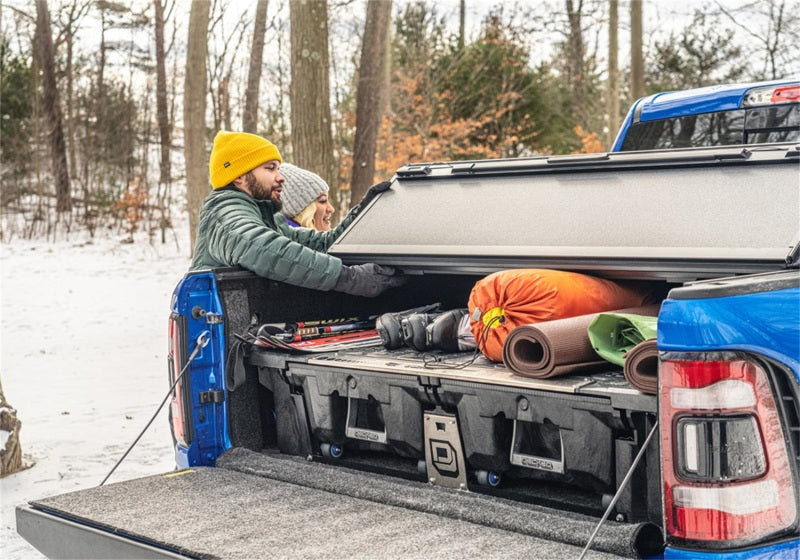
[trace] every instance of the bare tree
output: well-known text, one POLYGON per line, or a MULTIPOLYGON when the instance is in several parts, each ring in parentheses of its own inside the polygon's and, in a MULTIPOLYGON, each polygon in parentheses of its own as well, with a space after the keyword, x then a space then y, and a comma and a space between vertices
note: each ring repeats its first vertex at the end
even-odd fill
POLYGON ((37 15, 36 30, 39 63, 42 73, 43 97, 43 105, 47 125, 56 191, 56 211, 61 212, 70 212, 72 207, 69 174, 62 120, 62 116, 58 89, 56 79, 53 45, 49 11, 45 0, 36 0, 37 15))
POLYGON ((608 57, 607 109, 608 117, 608 130, 607 145, 610 147, 615 137, 617 131, 620 125, 620 95, 618 61, 618 0, 609 0, 608 57))
POLYGON ((247 87, 245 99, 245 107, 243 117, 243 131, 253 133, 257 133, 258 115, 259 85, 260 85, 267 14, 268 0, 258 0, 256 7, 254 31, 250 55, 247 87))
POLYGON ((643 9, 642 4, 642 0, 631 0, 631 93, 634 100, 644 96, 645 92, 644 81, 643 35, 642 13, 643 9))
POLYGON ((719 10, 748 36, 763 48, 765 55, 763 74, 755 78, 780 79, 787 66, 791 68, 791 64, 782 64, 783 60, 794 60, 795 68, 797 59, 796 46, 800 40, 800 13, 796 2, 792 2, 787 6, 786 0, 761 0, 746 3, 735 9, 725 6, 718 0, 716 4, 719 10))
POLYGON ((211 103, 215 129, 223 128, 228 130, 232 129, 232 107, 230 101, 230 87, 232 83, 237 83, 235 76, 236 71, 239 66, 238 61, 250 19, 246 11, 241 13, 232 30, 226 28, 227 21, 225 6, 215 2, 209 25, 210 49, 208 53, 207 82, 208 93, 211 103))
POLYGON ((354 144, 353 166, 351 184, 351 205, 356 204, 363 196, 370 185, 374 182, 375 166, 376 142, 382 115, 381 100, 385 94, 381 90, 387 86, 384 78, 383 65, 387 63, 385 52, 390 32, 391 12, 392 7, 391 0, 369 0, 367 6, 367 14, 362 42, 362 46, 358 77, 356 109, 356 128, 354 144))
POLYGON ((206 153, 205 113, 206 107, 206 64, 208 40, 208 30, 210 7, 210 0, 196 0, 192 3, 189 22, 184 90, 184 148, 186 171, 186 191, 192 252, 195 246, 199 208, 209 189, 208 164, 206 153))
POLYGON ((90 0, 84 0, 80 2, 73 2, 65 9, 59 11, 61 31, 55 45, 65 42, 66 46, 65 75, 66 101, 66 135, 69 160, 69 173, 72 182, 78 177, 76 155, 76 128, 75 124, 76 116, 74 95, 75 91, 74 82, 74 57, 75 37, 79 22, 87 15, 91 6, 90 0))
POLYGON ((160 145, 160 155, 158 195, 160 215, 161 242, 165 243, 165 231, 169 224, 168 212, 169 205, 166 199, 170 190, 171 180, 171 124, 168 106, 164 33, 164 27, 165 21, 162 0, 153 0, 155 13, 155 34, 156 68, 156 106, 160 145))
POLYGON ((290 92, 291 112, 291 134, 294 163, 317 173, 331 186, 333 200, 338 198, 338 175, 333 154, 332 119, 330 104, 330 94, 327 4, 325 0, 290 0, 291 72, 292 87, 290 92))
POLYGON ((160 167, 159 182, 164 185, 170 184, 171 179, 170 151, 171 137, 171 125, 168 110, 165 54, 164 39, 164 12, 162 0, 154 0, 155 18, 155 40, 157 84, 156 89, 156 104, 160 143, 160 167))
POLYGON ((573 94, 573 102, 576 108, 583 108, 585 92, 585 46, 581 24, 581 20, 583 8, 583 0, 578 0, 576 5, 572 0, 566 0, 566 9, 569 26, 567 53, 567 68, 569 81, 573 94))
POLYGON ((463 51, 465 44, 465 32, 466 10, 466 0, 460 0, 459 9, 459 23, 458 46, 459 50, 463 51))

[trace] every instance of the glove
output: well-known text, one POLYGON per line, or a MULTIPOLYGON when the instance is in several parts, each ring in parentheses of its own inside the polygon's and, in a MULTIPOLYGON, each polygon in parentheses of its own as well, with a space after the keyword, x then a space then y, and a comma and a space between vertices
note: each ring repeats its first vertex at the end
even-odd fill
POLYGON ((377 195, 386 191, 390 189, 391 185, 391 181, 384 181, 371 186, 367 191, 362 199, 359 204, 364 209, 377 195))
POLYGON ((336 284, 333 289, 347 294, 368 297, 374 297, 391 287, 396 287, 405 283, 406 278, 397 274, 394 268, 382 266, 372 263, 362 265, 348 266, 344 265, 336 284))
POLYGON ((367 191, 362 199, 350 212, 355 216, 365 209, 369 204, 377 195, 390 189, 391 185, 391 181, 384 181, 371 186, 367 191))

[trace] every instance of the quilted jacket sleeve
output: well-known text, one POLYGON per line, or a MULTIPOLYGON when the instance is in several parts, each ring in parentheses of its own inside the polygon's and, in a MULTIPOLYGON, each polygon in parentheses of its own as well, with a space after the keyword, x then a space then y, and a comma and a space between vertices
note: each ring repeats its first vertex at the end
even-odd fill
POLYGON ((258 205, 247 196, 230 193, 216 199, 214 204, 205 208, 200 217, 200 227, 204 229, 206 250, 211 260, 229 266, 241 266, 269 279, 314 289, 329 290, 333 288, 341 271, 342 263, 339 258, 322 253, 336 239, 318 238, 301 239, 289 237, 269 227, 262 217, 258 205))

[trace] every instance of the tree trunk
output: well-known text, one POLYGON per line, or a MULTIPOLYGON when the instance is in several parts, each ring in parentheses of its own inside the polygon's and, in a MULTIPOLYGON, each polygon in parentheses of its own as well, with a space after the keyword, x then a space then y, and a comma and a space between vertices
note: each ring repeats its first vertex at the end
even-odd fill
POLYGON ((194 0, 191 5, 188 36, 186 66, 184 88, 184 148, 186 172, 186 192, 191 240, 191 250, 194 251, 199 210, 203 200, 209 191, 208 162, 206 147, 205 113, 206 109, 206 66, 210 4, 210 0, 194 0))
POLYGON ((369 0, 367 6, 367 15, 363 37, 358 77, 353 165, 351 184, 351 206, 359 202, 369 187, 374 183, 376 142, 382 116, 381 110, 382 88, 386 86, 383 76, 383 66, 386 62, 385 51, 388 40, 391 17, 391 0, 369 0))
POLYGON ((156 85, 156 105, 160 144, 160 171, 159 182, 163 185, 168 185, 171 181, 171 163, 170 159, 171 127, 168 110, 164 39, 164 14, 161 0, 154 0, 155 16, 155 39, 157 84, 156 85))
POLYGON ((566 0, 566 8, 569 25, 568 47, 567 54, 568 74, 570 85, 572 91, 573 105, 575 112, 578 117, 580 124, 585 125, 585 107, 586 103, 585 94, 586 89, 584 72, 585 62, 585 47, 582 34, 581 22, 582 12, 582 0, 577 1, 577 8, 571 0, 566 0))
POLYGON ((78 178, 76 155, 76 137, 74 89, 74 74, 73 70, 75 33, 78 21, 83 18, 89 9, 90 5, 88 1, 79 6, 77 1, 71 4, 68 11, 66 27, 66 55, 65 68, 66 90, 66 120, 67 136, 66 134, 69 165, 69 175, 72 182, 78 178))
POLYGON ((330 104, 328 33, 327 4, 326 0, 290 0, 291 48, 291 132, 293 163, 317 173, 330 185, 333 201, 338 199, 338 176, 333 155, 332 120, 330 104))
POLYGON ((229 74, 222 77, 219 83, 218 93, 220 120, 222 127, 226 130, 232 130, 230 99, 229 89, 230 75, 229 74))
POLYGON ((62 120, 62 115, 56 79, 53 42, 49 15, 46 0, 37 0, 36 4, 37 12, 36 33, 38 37, 38 52, 42 74, 43 96, 43 104, 49 139, 56 193, 56 211, 61 212, 69 212, 72 207, 69 174, 62 120))
POLYGON ((0 429, 9 433, 7 439, 3 448, 0 448, 0 478, 21 471, 30 465, 23 465, 21 444, 19 438, 21 424, 16 415, 16 410, 11 407, 6 400, 1 383, 0 385, 0 429))
POLYGON ((256 134, 258 123, 259 88, 263 61, 263 53, 266 25, 268 0, 258 0, 256 8, 255 21, 250 56, 247 88, 243 118, 243 131, 256 134))
POLYGON ((609 35, 607 101, 608 125, 608 131, 607 144, 610 149, 620 125, 620 95, 618 69, 618 0, 609 0, 609 35))
POLYGON ((643 38, 642 12, 643 10, 642 0, 631 0, 631 89, 633 100, 636 100, 644 96, 645 92, 644 83, 643 38))
POLYGON ((465 30, 466 8, 466 0, 460 0, 459 11, 459 26, 458 45, 459 51, 463 51, 465 46, 465 30))
POLYGON ((156 116, 158 125, 160 148, 159 182, 157 198, 157 204, 160 213, 159 226, 162 244, 166 242, 166 230, 170 225, 168 197, 171 184, 171 126, 168 102, 166 71, 165 65, 166 63, 164 31, 164 10, 161 0, 154 0, 155 22, 156 72, 157 76, 156 89, 156 116))

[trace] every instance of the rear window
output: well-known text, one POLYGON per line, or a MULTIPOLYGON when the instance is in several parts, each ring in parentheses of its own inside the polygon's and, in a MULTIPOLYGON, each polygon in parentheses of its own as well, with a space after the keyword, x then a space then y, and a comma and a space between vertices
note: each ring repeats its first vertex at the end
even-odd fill
POLYGON ((699 147, 740 144, 793 141, 800 140, 800 104, 759 107, 693 115, 636 123, 631 126, 623 143, 622 151, 699 147))

